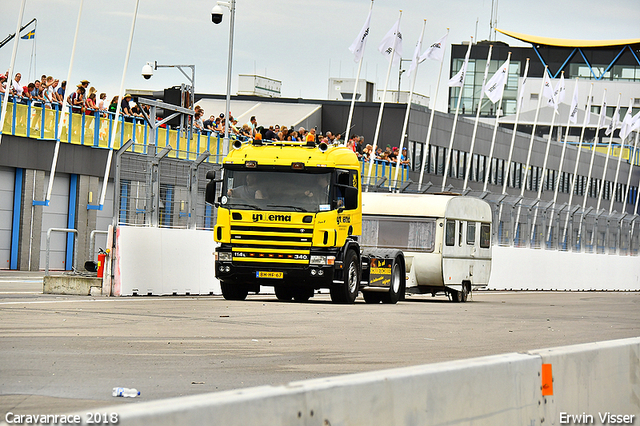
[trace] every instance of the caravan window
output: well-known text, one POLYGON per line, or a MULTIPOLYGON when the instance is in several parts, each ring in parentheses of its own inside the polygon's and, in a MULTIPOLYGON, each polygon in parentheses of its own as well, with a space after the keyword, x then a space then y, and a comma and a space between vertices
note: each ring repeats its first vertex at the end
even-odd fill
POLYGON ((491 224, 487 223, 483 223, 481 224, 480 233, 480 247, 483 248, 490 248, 491 244, 491 224))
POLYGON ((436 224, 435 219, 425 218, 389 217, 385 216, 364 216, 362 224, 362 229, 361 246, 366 247, 395 248, 412 251, 425 252, 432 252, 434 249, 436 224))
POLYGON ((448 246, 454 246, 455 244, 455 225, 456 225, 455 221, 448 220, 447 222, 446 220, 445 235, 445 245, 448 246))
POLYGON ((467 225, 467 230, 466 241, 467 245, 475 245, 476 237, 475 238, 476 223, 474 222, 468 222, 467 225))

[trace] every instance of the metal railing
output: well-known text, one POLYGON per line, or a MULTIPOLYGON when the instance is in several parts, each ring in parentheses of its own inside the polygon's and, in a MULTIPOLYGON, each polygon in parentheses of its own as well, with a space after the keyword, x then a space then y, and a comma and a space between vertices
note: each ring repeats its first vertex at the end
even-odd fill
POLYGON ((77 270, 77 243, 78 231, 74 229, 60 228, 51 228, 47 230, 46 249, 46 257, 45 272, 45 276, 49 276, 50 252, 50 241, 51 233, 55 232, 74 233, 74 237, 73 264, 72 266, 73 270, 77 270))

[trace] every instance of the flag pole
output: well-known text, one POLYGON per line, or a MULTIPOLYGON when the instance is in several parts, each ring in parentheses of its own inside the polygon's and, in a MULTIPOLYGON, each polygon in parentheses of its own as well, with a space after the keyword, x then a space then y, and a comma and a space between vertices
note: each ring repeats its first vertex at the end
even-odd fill
MULTIPOLYGON (((421 53, 421 48, 427 20, 424 19, 423 25, 420 37, 416 48, 417 52, 414 54, 414 58, 412 59, 416 61, 416 66, 411 77, 411 86, 404 119, 399 148, 399 154, 396 161, 396 171, 394 180, 397 184, 401 163, 401 157, 404 145, 408 123, 410 111, 415 84, 419 62, 419 57, 421 53)), ((389 190, 391 190, 391 180, 389 186, 389 190)))
POLYGON ((13 85, 13 77, 14 68, 20 36, 20 31, 23 18, 26 0, 22 0, 22 1, 17 22, 17 26, 13 45, 12 54, 6 80, 6 88, 2 105, 2 109, 0 113, 0 145, 2 141, 2 132, 4 125, 8 104, 9 94, 13 85))
MULTIPOLYGON (((353 113, 354 111, 356 97, 359 80, 361 72, 362 64, 363 64, 364 50, 359 61, 355 83, 351 101, 347 124, 344 140, 346 145, 347 141, 348 143, 351 126, 353 113)), ((371 16, 374 0, 372 0, 370 6, 369 17, 371 16)))
POLYGON ((476 111, 475 121, 471 141, 469 156, 467 160, 467 164, 463 188, 463 192, 467 190, 468 186, 469 176, 471 173, 471 164, 473 156, 473 152, 475 144, 477 131, 484 92, 484 88, 488 74, 492 51, 493 45, 490 45, 487 59, 485 68, 483 81, 481 89, 480 97, 476 111))
POLYGON ((526 60, 525 70, 523 76, 523 83, 521 87, 522 91, 522 95, 518 99, 518 103, 517 107, 515 120, 510 146, 508 157, 505 177, 503 180, 503 185, 502 194, 507 194, 507 187, 508 179, 510 172, 512 158, 514 149, 518 123, 520 114, 522 107, 521 97, 524 96, 524 84, 526 84, 526 78, 527 80, 530 59, 528 57, 526 60))
MULTIPOLYGON (((557 114, 557 110, 558 104, 556 97, 556 93, 552 93, 550 100, 551 100, 554 107, 554 113, 553 113, 546 145, 545 154, 543 162, 543 166, 541 176, 541 181, 538 188, 537 200, 541 200, 542 190, 544 185, 546 170, 553 131, 555 124, 555 119, 557 114)), ((533 223, 531 233, 531 240, 535 239, 534 238, 535 226, 537 219, 538 208, 534 213, 533 223)))
MULTIPOLYGON (((530 138, 524 176, 523 177, 523 184, 521 187, 520 198, 523 199, 531 161, 532 151, 539 115, 539 113, 543 96, 542 95, 544 88, 544 84, 545 82, 544 77, 547 72, 548 66, 545 65, 543 76, 539 93, 537 106, 530 138)), ((520 202, 519 204, 515 222, 517 227, 519 227, 519 220, 521 213, 522 205, 520 202)), ((535 226, 535 220, 532 224, 532 233, 535 226)), ((532 178, 532 191, 535 186, 533 183, 533 175, 532 178)))
MULTIPOLYGON (((462 85, 460 88, 457 100, 456 110, 453 122, 450 138, 447 154, 441 190, 444 193, 445 189, 447 177, 449 170, 451 158, 451 153, 453 145, 456 127, 459 114, 460 106, 461 99, 464 86, 464 81, 466 78, 466 70, 463 70, 464 74, 462 77, 462 85)), ((470 42, 466 56, 466 61, 468 61, 469 56, 472 44, 473 44, 473 37, 470 37, 470 42)), ((463 63, 463 67, 467 66, 463 63)))
MULTIPOLYGON (((587 122, 590 115, 589 113, 590 109, 592 92, 593 88, 593 83, 591 83, 590 86, 589 94, 587 98, 587 103, 580 137, 579 141, 577 154, 576 161, 574 168, 573 177, 570 192, 568 204, 570 209, 572 204, 573 197, 577 180, 578 167, 580 162, 580 158, 582 151, 582 147, 584 136, 585 130, 587 126, 587 122)), ((565 221, 563 237, 563 241, 566 241, 567 228, 570 214, 570 210, 568 209, 565 221)))
POLYGON ((601 182, 602 183, 598 192, 598 200, 596 210, 596 214, 599 210, 602 199, 605 182, 606 175, 610 154, 614 132, 616 125, 615 121, 618 113, 619 109, 621 94, 619 93, 618 97, 615 111, 610 123, 611 131, 609 137, 609 141, 607 151, 605 158, 605 163, 603 168, 603 172, 601 182))
MULTIPOLYGON (((67 99, 71 86, 70 82, 74 59, 83 6, 84 0, 81 0, 78 15, 74 37, 67 79, 67 84, 63 98, 63 102, 61 106, 61 111, 59 120, 58 131, 56 137, 56 143, 53 156, 47 192, 45 199, 46 206, 49 203, 53 187, 54 180, 57 167, 57 162, 59 155, 59 151, 61 140, 61 134, 66 115, 68 113, 67 108, 68 104, 67 99)), ((69 128, 68 123, 66 128, 69 128)))
MULTIPOLYGON (((621 139, 621 143, 616 170, 613 186, 613 193, 611 197, 609 213, 611 215, 613 210, 613 206, 615 199, 615 194, 617 191, 617 185, 618 181, 619 173, 626 137, 622 137, 620 134, 621 139)), ((628 110, 628 115, 632 110, 633 102, 633 98, 631 98, 628 110)), ((624 209, 624 203, 623 205, 623 211, 624 209)), ((613 136, 613 129, 612 134, 613 136)))
MULTIPOLYGON (((592 174, 596 148, 597 148, 598 135, 601 125, 606 117, 606 95, 607 89, 605 88, 603 92, 603 100, 598 121, 596 125, 596 129, 594 141, 592 145, 592 149, 589 168, 588 173, 587 181, 588 189, 592 185, 591 178, 592 174)), ((584 213, 585 210, 589 191, 587 189, 583 198, 583 204, 582 209, 584 213)), ((582 225, 583 221, 581 219, 578 235, 578 239, 582 240, 581 235, 582 229, 582 225)), ((591 244, 593 240, 592 237, 591 244)))
MULTIPOLYGON (((115 115, 115 124, 111 136, 108 155, 100 198, 99 205, 103 207, 106 194, 109 172, 110 172, 114 146, 119 114, 122 112, 120 111, 124 93, 124 84, 129 61, 137 16, 139 3, 140 0, 136 0, 134 10, 127 49, 125 57, 122 76, 119 91, 119 101, 117 104, 115 115)), ((114 188, 114 196, 118 196, 119 192, 119 188, 114 188)), ((115 218, 119 217, 119 212, 114 212, 114 216, 115 218)), ((124 126, 121 127, 121 132, 124 132, 124 126)), ((114 222, 114 226, 118 225, 114 222)))
MULTIPOLYGON (((485 177, 484 181, 483 192, 487 191, 489 177, 493 172, 491 168, 492 157, 495 145, 500 114, 501 114, 504 91, 504 85, 506 85, 508 78, 511 53, 510 51, 508 54, 507 62, 506 60, 508 66, 506 71, 506 75, 504 81, 502 82, 503 88, 501 92, 499 101, 498 102, 498 107, 496 111, 496 117, 493 132, 489 155, 487 165, 489 169, 490 173, 485 173, 485 177)), ((496 171, 496 177, 497 175, 497 169, 496 171)))
MULTIPOLYGON (((421 191, 424 176, 426 160, 428 152, 430 140, 435 113, 435 109, 441 76, 444 60, 441 60, 440 65, 433 105, 431 112, 425 144, 423 150, 423 155, 420 175, 418 187, 418 191, 421 191)), ((447 37, 449 33, 449 28, 447 28, 447 37)), ((446 44, 445 47, 446 50, 446 44)))
MULTIPOLYGON (((394 35, 393 47, 389 59, 389 63, 384 86, 383 95, 381 100, 374 138, 373 150, 370 156, 369 167, 367 179, 367 185, 366 192, 368 192, 371 181, 371 175, 375 159, 375 154, 376 152, 379 133, 386 97, 388 82, 389 82, 390 72, 393 64, 396 51, 398 36, 394 35)), ((399 32, 401 16, 402 16, 402 9, 399 13, 397 32, 399 32)))
MULTIPOLYGON (((558 197, 560 179, 562 172, 567 143, 571 122, 572 111, 569 111, 569 115, 568 115, 564 138, 562 146, 560 161, 558 169, 558 176, 554 183, 554 193, 552 205, 552 210, 554 210, 557 202, 557 195, 558 197)), ((574 97, 577 92, 578 88, 578 78, 576 78, 574 89, 574 97)), ((547 237, 547 241, 549 241, 551 237, 551 233, 552 227, 549 225, 547 237)))
POLYGON ((625 194, 623 202, 623 212, 624 212, 627 200, 628 200, 629 188, 632 174, 632 170, 637 157, 636 150, 637 148, 640 131, 637 131, 636 134, 632 156, 630 158, 630 164, 628 177, 626 186, 627 190, 626 189, 625 194))

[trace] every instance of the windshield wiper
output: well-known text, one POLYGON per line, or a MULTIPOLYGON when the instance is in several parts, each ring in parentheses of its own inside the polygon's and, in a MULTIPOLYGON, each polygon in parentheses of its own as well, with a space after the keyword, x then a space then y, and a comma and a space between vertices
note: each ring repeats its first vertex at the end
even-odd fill
POLYGON ((225 207, 236 206, 241 206, 248 207, 255 210, 263 210, 262 208, 256 205, 241 203, 237 203, 231 202, 233 203, 226 203, 228 204, 224 205, 225 207))
POLYGON ((290 208, 300 212, 307 212, 309 211, 301 207, 292 205, 280 205, 270 204, 266 206, 269 207, 273 207, 290 208))

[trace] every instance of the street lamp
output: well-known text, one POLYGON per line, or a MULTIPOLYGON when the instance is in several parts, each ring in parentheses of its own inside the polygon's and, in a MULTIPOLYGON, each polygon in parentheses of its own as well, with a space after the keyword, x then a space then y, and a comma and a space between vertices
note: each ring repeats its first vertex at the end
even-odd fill
MULTIPOLYGON (((148 62, 142 67, 141 74, 147 80, 153 76, 153 72, 159 68, 170 68, 168 67, 178 68, 181 73, 185 76, 190 83, 190 100, 188 108, 192 110, 194 109, 195 95, 195 65, 160 65, 155 61, 153 62, 148 62), (183 68, 187 68, 191 69, 191 76, 188 75, 183 68)), ((190 140, 193 133, 193 118, 188 126, 188 136, 190 140)), ((180 125, 182 129, 184 125, 183 117, 181 114, 180 125)))
POLYGON ((229 127, 230 113, 231 78, 232 68, 233 46, 235 11, 235 0, 231 0, 227 1, 217 1, 211 12, 212 22, 219 25, 222 21, 223 13, 222 5, 230 10, 230 30, 228 56, 227 79, 226 94, 226 103, 225 120, 223 146, 223 154, 226 154, 229 146, 229 127))
POLYGON ((190 103, 189 108, 193 109, 195 98, 195 65, 160 65, 156 61, 152 62, 148 62, 142 67, 141 74, 144 78, 148 80, 153 76, 153 72, 159 68, 170 68, 168 67, 178 68, 179 70, 189 81, 191 85, 190 90, 190 103), (187 68, 191 69, 191 76, 188 75, 183 68, 187 68))

